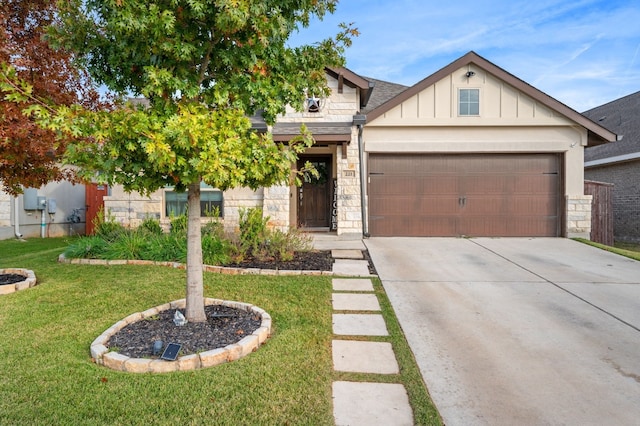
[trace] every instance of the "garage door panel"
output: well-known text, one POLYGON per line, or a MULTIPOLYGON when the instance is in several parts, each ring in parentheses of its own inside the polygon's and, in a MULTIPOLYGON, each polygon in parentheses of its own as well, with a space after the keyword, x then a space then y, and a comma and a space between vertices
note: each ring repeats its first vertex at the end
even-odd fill
POLYGON ((505 211, 510 216, 524 217, 535 216, 555 216, 555 212, 557 209, 557 204, 556 200, 549 199, 549 197, 530 195, 532 196, 517 196, 511 197, 510 202, 505 205, 505 211))
POLYGON ((417 211, 422 212, 422 215, 448 215, 457 214, 459 207, 459 201, 457 197, 445 196, 421 197, 402 196, 392 195, 394 196, 370 198, 370 203, 376 206, 371 208, 376 212, 376 216, 392 216, 394 217, 407 216, 407 211, 417 211))
POLYGON ((370 171, 374 169, 376 174, 370 174, 369 192, 370 231, 372 235, 419 236, 558 236, 562 201, 560 197, 562 177, 560 170, 561 162, 558 154, 440 154, 436 155, 414 154, 393 155, 385 154, 370 154, 370 171))
POLYGON ((376 229, 376 236, 395 236, 402 235, 407 229, 411 229, 418 234, 432 236, 436 237, 439 236, 443 237, 450 236, 456 231, 457 221, 450 216, 434 216, 430 218, 418 217, 398 217, 393 220, 389 220, 385 217, 373 216, 371 218, 370 225, 372 229, 376 229))

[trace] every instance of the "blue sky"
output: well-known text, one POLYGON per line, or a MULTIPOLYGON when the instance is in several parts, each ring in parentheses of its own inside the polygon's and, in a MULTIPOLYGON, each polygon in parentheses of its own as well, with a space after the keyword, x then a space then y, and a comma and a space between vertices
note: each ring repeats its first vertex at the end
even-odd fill
POLYGON ((339 22, 353 23, 360 33, 346 53, 347 67, 358 74, 407 85, 414 84, 472 50, 486 59, 576 110, 581 112, 640 90, 640 0, 451 0, 341 0, 335 14, 326 16, 323 22, 316 21, 293 37, 292 44, 310 43, 337 34, 339 22))

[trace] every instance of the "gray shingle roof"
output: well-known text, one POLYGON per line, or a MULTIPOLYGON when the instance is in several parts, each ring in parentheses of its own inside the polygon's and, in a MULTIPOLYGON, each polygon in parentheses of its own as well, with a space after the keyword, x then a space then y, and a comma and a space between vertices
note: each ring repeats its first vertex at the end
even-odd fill
POLYGON ((404 91, 410 87, 403 85, 367 77, 363 77, 367 80, 375 83, 371 96, 367 104, 367 106, 360 111, 362 114, 366 114, 404 91))
POLYGON ((640 153, 640 91, 639 91, 590 110, 583 113, 584 116, 622 137, 622 139, 615 142, 593 147, 588 147, 585 151, 585 162, 604 159, 632 154, 636 153, 640 153))

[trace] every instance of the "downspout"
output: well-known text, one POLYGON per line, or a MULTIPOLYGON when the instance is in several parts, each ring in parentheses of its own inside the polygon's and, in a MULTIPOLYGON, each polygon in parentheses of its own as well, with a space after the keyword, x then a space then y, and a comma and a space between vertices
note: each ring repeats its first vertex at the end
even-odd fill
POLYGON ((17 239, 22 239, 23 235, 23 234, 20 233, 19 224, 19 199, 17 195, 13 200, 14 200, 14 232, 17 239))
POLYGON ((364 238, 369 238, 368 226, 366 214, 365 199, 365 186, 364 182, 365 178, 364 163, 363 140, 363 127, 366 122, 366 116, 362 115, 355 115, 353 122, 358 128, 358 140, 359 160, 360 164, 359 168, 360 174, 360 186, 361 206, 362 228, 362 233, 364 238))

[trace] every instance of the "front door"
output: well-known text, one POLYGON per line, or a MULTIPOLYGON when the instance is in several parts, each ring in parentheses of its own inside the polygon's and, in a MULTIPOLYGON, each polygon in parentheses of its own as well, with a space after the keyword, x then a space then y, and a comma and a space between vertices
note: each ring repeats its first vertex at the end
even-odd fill
POLYGON ((331 157, 301 157, 298 166, 299 171, 307 161, 311 163, 319 173, 317 177, 309 173, 304 173, 302 186, 298 188, 298 226, 305 228, 328 228, 330 224, 330 206, 332 182, 331 163, 331 157))

